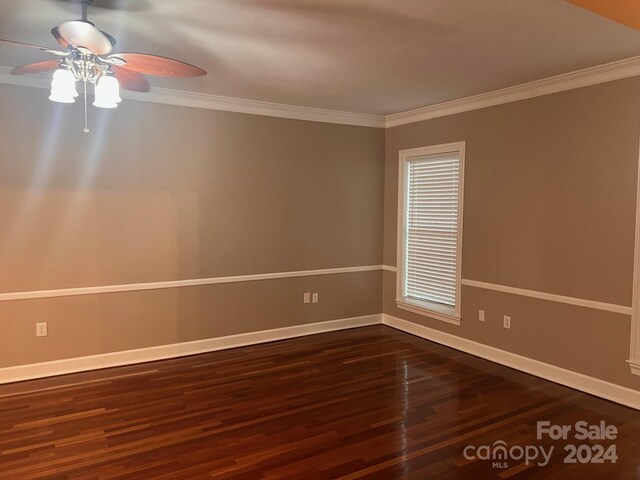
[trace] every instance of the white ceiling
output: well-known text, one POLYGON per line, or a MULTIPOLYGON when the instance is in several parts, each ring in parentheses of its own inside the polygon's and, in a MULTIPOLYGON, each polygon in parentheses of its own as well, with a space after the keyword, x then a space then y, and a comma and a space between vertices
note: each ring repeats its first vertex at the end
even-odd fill
MULTIPOLYGON (((482 93, 640 54, 640 33, 560 0, 96 0, 96 4, 115 8, 90 8, 89 19, 119 40, 114 51, 138 51, 173 57, 204 67, 210 75, 193 79, 150 79, 154 86, 285 104, 384 115, 482 93)), ((0 1, 0 37, 39 44, 55 46, 49 30, 59 22, 79 17, 80 7, 71 0, 4 0, 0 1)), ((41 52, 4 46, 0 48, 0 65, 10 66, 46 58, 41 52)))

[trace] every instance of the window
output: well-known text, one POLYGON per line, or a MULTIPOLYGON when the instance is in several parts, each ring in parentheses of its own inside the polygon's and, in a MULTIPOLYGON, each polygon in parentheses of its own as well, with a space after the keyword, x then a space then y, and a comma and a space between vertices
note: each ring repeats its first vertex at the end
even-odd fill
POLYGON ((460 324, 460 299, 464 154, 464 142, 400 151, 399 184, 398 253, 397 304, 401 308, 454 324, 460 324))

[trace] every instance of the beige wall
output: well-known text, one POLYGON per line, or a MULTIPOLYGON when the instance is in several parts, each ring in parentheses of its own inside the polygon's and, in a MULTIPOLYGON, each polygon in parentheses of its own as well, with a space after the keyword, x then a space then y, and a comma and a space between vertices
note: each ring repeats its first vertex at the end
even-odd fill
MULTIPOLYGON (((393 128, 386 131, 384 263, 396 265, 396 242, 398 150, 466 140, 462 278, 626 306, 631 306, 636 188, 640 123, 640 78, 632 78, 393 128)), ((384 312, 486 344, 634 388, 640 388, 640 378, 631 376, 627 363, 630 340, 630 317, 469 287, 462 287, 462 326, 452 326, 395 308, 395 273, 384 272, 384 312), (502 315, 512 316, 512 330, 501 328, 502 315), (483 324, 477 320, 478 309, 485 309, 488 320, 483 324)))
MULTIPOLYGON (((126 101, 113 113, 91 109, 93 133, 82 135, 82 108, 56 105, 46 101, 46 91, 0 86, 1 127, 0 132, 0 293, 381 264, 396 265, 397 150, 466 140, 463 278, 627 306, 631 306, 635 202, 640 124, 640 78, 634 78, 407 125, 386 130, 317 123, 126 101)), ((0 321, 3 327, 0 367, 131 349, 383 312, 460 336, 639 390, 640 379, 631 375, 625 362, 629 348, 630 320, 629 316, 468 287, 462 290, 462 326, 453 326, 395 308, 395 273, 368 272, 136 292, 0 302, 0 321), (45 339, 34 337, 35 321, 48 321, 50 334, 45 339), (302 292, 318 291, 322 301, 316 305, 302 305, 302 292), (502 315, 512 315, 512 330, 501 328, 502 315), (477 309, 486 310, 487 322, 477 322, 477 309)))
POLYGON ((4 365, 17 365, 197 340, 343 318, 374 314, 381 312, 380 297, 381 271, 282 279, 170 289, 32 300, 16 302, 0 302, 0 318, 3 323, 2 356, 4 365), (34 318, 49 323, 49 337, 35 338, 34 318), (321 302, 314 305, 302 304, 303 292, 319 292, 321 302))
MULTIPOLYGON (((91 108, 91 134, 82 134, 82 105, 64 106, 48 102, 45 90, 0 85, 0 226, 0 293, 134 283, 380 264, 382 257, 384 165, 384 132, 378 129, 300 121, 128 101, 124 101, 115 112, 91 108)), ((381 312, 381 272, 350 274, 78 297, 0 302, 0 320, 3 329, 0 367, 219 336, 381 312), (49 321, 49 337, 35 339, 35 322, 49 321), (302 305, 304 291, 320 292, 320 304, 302 305)))

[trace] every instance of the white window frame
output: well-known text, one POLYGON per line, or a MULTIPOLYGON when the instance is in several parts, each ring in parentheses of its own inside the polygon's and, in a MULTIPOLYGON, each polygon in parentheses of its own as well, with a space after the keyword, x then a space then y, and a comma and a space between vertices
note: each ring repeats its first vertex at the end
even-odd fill
POLYGON ((636 192, 636 206, 635 229, 634 263, 633 280, 632 314, 631 319, 631 332, 630 357, 628 361, 632 374, 640 376, 640 150, 639 148, 638 169, 638 174, 636 192))
POLYGON ((396 303, 398 308, 456 325, 460 325, 461 317, 461 286, 462 264, 462 246, 464 191, 465 141, 410 149, 399 150, 398 203, 397 252, 396 303), (408 298, 404 295, 403 288, 405 275, 406 241, 407 171, 407 165, 411 158, 446 153, 456 153, 460 157, 459 179, 457 241, 456 276, 456 286, 455 307, 451 308, 445 305, 408 298))

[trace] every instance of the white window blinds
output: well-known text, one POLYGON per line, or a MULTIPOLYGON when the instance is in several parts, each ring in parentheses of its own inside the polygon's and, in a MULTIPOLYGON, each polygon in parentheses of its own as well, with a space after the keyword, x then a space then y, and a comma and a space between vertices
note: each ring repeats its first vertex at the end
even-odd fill
POLYGON ((404 269, 404 279, 403 292, 404 299, 435 304, 456 311, 459 285, 459 250, 460 246, 459 213, 461 167, 460 152, 456 152, 407 157, 405 168, 405 196, 404 269))

